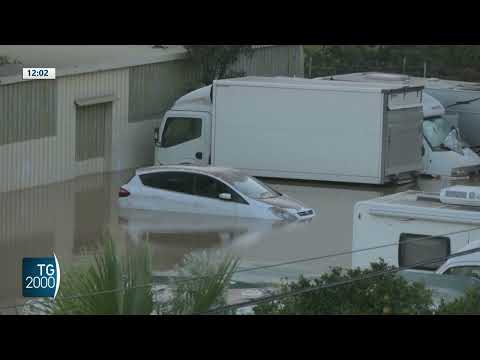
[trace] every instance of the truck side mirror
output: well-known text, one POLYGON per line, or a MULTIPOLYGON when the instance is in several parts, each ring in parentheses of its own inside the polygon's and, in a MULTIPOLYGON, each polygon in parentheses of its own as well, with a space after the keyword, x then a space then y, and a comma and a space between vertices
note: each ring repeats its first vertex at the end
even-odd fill
POLYGON ((230 193, 222 193, 218 195, 220 196, 219 197, 220 199, 230 201, 232 197, 230 193))

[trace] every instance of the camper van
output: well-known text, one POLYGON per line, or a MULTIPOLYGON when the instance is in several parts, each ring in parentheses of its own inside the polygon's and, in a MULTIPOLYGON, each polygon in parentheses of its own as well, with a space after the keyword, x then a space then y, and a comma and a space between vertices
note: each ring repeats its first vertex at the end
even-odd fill
MULTIPOLYGON (((426 88, 423 94, 422 102, 424 115, 422 157, 424 166, 423 173, 427 175, 436 176, 462 177, 480 174, 480 157, 462 137, 463 132, 459 128, 459 115, 451 112, 447 113, 442 103, 429 93, 430 90, 426 88)), ((369 72, 365 73, 355 73, 316 78, 323 80, 329 79, 342 82, 347 81, 372 83, 373 82, 400 84, 407 86, 420 86, 425 83, 424 79, 412 78, 406 75, 369 72)))
MULTIPOLYGON (((358 202, 354 207, 353 230, 353 244, 352 267, 368 267, 371 262, 375 262, 382 258, 390 265, 402 267, 445 257, 460 251, 470 243, 480 239, 480 187, 458 186, 443 188, 440 193, 429 193, 412 190, 365 201, 358 202)), ((440 261, 416 267, 416 270, 437 271, 444 262, 440 261)))
POLYGON ((421 105, 422 87, 408 87, 389 84, 357 84, 350 82, 332 85, 330 81, 316 81, 294 78, 247 77, 214 81, 213 85, 199 89, 180 98, 166 114, 155 132, 155 165, 178 164, 225 166, 242 170, 253 176, 266 177, 379 184, 408 179, 423 169, 421 150, 422 144, 421 127, 423 115, 421 105))

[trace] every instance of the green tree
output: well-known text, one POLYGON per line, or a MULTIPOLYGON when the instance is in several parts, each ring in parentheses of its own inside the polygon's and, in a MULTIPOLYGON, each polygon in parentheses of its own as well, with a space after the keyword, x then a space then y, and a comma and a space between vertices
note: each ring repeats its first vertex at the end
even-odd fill
POLYGON ((307 71, 312 60, 312 77, 355 72, 371 71, 392 72, 398 73, 403 71, 405 64, 405 72, 410 75, 423 76, 424 63, 427 63, 427 76, 468 81, 480 81, 480 46, 476 45, 378 45, 374 46, 368 45, 319 45, 306 47, 305 67, 307 71))
POLYGON ((230 66, 235 63, 239 56, 243 54, 251 57, 252 51, 251 45, 183 45, 188 52, 189 57, 195 66, 199 67, 201 74, 201 78, 204 85, 212 84, 213 80, 243 75, 243 73, 234 72, 230 70, 230 66))
POLYGON ((455 299, 455 300, 449 303, 442 302, 438 309, 436 313, 442 315, 449 315, 476 314, 476 315, 480 314, 480 287, 468 289, 463 297, 455 299))
MULTIPOLYGON (((357 314, 383 315, 400 314, 431 314, 433 304, 431 291, 425 288, 424 284, 416 283, 410 283, 401 277, 391 272, 383 275, 369 279, 360 280, 347 284, 329 287, 293 296, 284 297, 282 300, 260 305, 254 308, 255 314, 287 314, 310 315, 357 314)), ((312 280, 302 277, 296 282, 283 285, 281 290, 283 293, 317 287, 361 278, 368 275, 394 269, 382 261, 378 263, 373 263, 370 268, 362 270, 357 268, 345 270, 338 267, 334 268, 329 272, 312 280)))

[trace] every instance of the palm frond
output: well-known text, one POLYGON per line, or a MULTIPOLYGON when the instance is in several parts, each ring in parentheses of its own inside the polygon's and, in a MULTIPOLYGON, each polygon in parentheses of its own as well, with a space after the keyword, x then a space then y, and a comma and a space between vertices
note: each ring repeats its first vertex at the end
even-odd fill
POLYGON ((198 254, 191 254, 186 256, 178 273, 179 276, 172 282, 172 299, 170 304, 169 311, 174 314, 188 314, 205 312, 213 307, 226 304, 226 293, 228 289, 231 278, 238 265, 238 259, 233 256, 220 253, 210 253, 205 252, 198 254), (197 280, 187 281, 184 279, 195 278, 197 280))
POLYGON ((57 298, 49 307, 49 314, 82 314, 86 315, 101 314, 109 315, 122 314, 150 314, 152 310, 151 282, 150 253, 147 245, 141 246, 121 258, 117 253, 114 241, 109 237, 104 243, 103 247, 90 264, 75 267, 62 276, 62 280, 57 298))

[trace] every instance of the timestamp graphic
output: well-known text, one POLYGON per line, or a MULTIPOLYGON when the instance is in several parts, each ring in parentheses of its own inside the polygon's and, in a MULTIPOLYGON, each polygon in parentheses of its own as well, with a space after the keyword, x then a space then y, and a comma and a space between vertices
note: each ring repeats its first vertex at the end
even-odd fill
POLYGON ((56 77, 56 69, 54 68, 39 68, 35 67, 37 68, 23 68, 23 80, 42 79, 55 79, 56 77))

